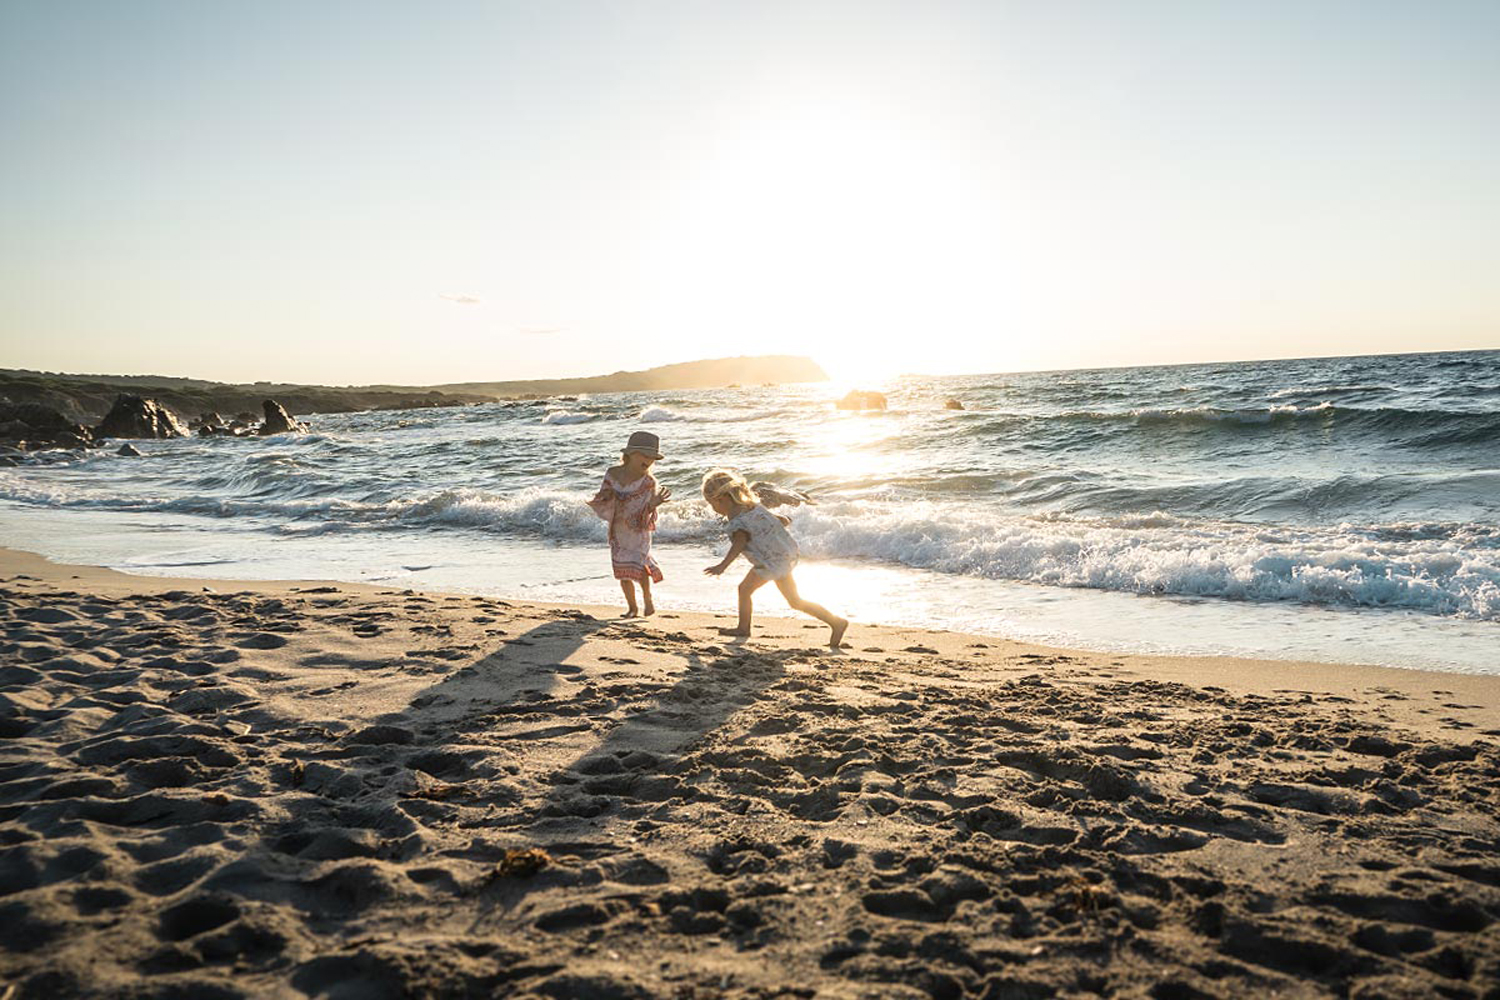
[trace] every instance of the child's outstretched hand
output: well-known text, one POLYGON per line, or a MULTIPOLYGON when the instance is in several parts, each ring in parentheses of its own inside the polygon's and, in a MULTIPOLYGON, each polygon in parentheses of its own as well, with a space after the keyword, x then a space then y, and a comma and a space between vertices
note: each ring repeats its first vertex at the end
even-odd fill
POLYGON ((659 506, 668 500, 671 494, 670 489, 663 487, 656 491, 652 498, 652 507, 659 506))
POLYGON ((718 576, 722 574, 726 567, 721 563, 707 567, 704 570, 705 575, 718 576))

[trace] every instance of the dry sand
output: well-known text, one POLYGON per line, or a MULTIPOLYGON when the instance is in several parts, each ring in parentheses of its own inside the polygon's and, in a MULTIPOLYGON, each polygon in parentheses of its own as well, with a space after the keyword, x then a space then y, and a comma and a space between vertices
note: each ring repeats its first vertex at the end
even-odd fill
POLYGON ((712 632, 728 618, 667 612, 647 621, 619 621, 613 608, 570 609, 335 584, 252 584, 135 578, 4 551, 0 572, 0 997, 266 997, 829 998, 1254 997, 1500 997, 1500 679, 1372 668, 1075 653, 944 633, 854 625, 843 653, 820 648, 826 630, 800 620, 760 618, 753 640, 729 643, 712 632))

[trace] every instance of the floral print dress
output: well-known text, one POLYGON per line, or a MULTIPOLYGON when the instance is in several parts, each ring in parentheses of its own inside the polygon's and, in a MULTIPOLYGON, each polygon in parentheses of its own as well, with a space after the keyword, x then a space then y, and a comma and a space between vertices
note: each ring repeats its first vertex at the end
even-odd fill
POLYGON ((798 546, 779 518, 760 504, 756 504, 727 522, 729 533, 743 531, 750 537, 744 554, 758 575, 767 580, 778 580, 787 577, 796 567, 799 557, 798 546))
POLYGON ((657 512, 651 501, 657 491, 657 481, 648 473, 628 485, 620 485, 607 473, 599 491, 588 503, 596 515, 607 522, 613 570, 615 579, 660 582, 664 575, 650 552, 652 535, 657 523, 657 512))

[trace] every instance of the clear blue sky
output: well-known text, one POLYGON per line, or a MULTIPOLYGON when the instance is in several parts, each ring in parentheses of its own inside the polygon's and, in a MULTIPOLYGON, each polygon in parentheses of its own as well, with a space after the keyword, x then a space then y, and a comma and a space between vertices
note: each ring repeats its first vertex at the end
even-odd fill
POLYGON ((1500 346, 1500 2, 1373 2, 739 3, 135 3, 8 0, 0 8, 0 367, 183 374, 232 380, 419 383, 591 373, 739 353, 808 352, 836 374, 976 371, 1500 346))

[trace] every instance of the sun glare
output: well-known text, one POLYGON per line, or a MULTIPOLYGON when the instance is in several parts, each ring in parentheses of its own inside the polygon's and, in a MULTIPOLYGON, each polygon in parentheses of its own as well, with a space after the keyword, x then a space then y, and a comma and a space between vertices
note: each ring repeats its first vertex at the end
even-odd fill
POLYGON ((884 413, 877 411, 841 411, 831 415, 815 429, 808 432, 803 444, 815 458, 814 463, 820 474, 836 478, 847 483, 863 478, 876 482, 885 482, 908 471, 909 457, 899 448, 891 446, 893 438, 898 432, 884 413))
POLYGON ((681 217, 667 235, 678 278, 669 292, 679 323, 701 330, 707 325, 750 344, 770 345, 815 356, 836 378, 868 379, 933 367, 924 354, 926 333, 972 318, 984 285, 985 240, 973 210, 974 197, 958 158, 922 132, 917 124, 881 114, 859 102, 827 100, 790 103, 774 113, 747 116, 720 141, 693 188, 683 193, 681 217))

